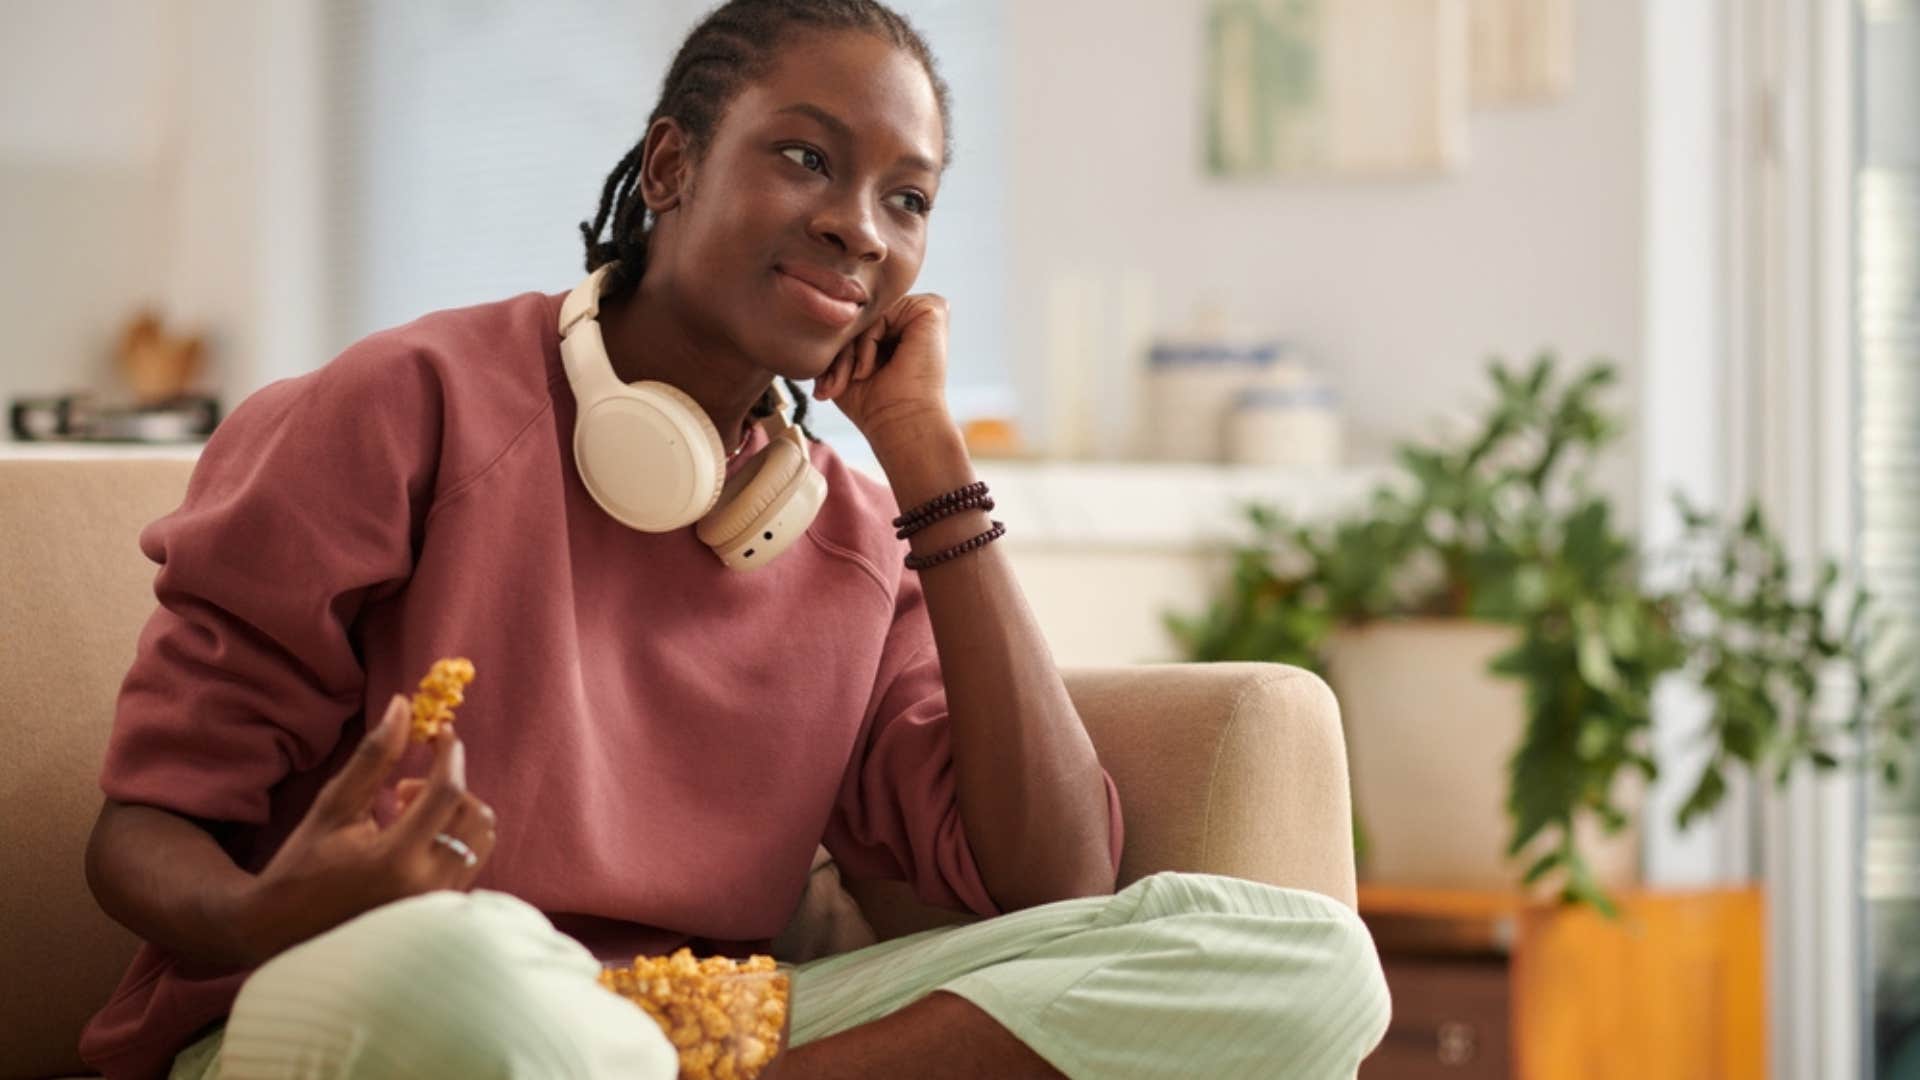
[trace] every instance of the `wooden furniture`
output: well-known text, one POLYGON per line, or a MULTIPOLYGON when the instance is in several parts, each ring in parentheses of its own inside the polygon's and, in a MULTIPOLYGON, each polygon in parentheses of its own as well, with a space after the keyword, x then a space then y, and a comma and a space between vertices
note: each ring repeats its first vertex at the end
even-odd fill
POLYGON ((1532 902, 1519 894, 1361 886, 1359 907, 1378 944, 1394 999, 1394 1021, 1382 1045, 1360 1070, 1363 1080, 1765 1080, 1766 1064, 1763 906, 1758 888, 1686 892, 1644 891, 1622 894, 1617 922, 1592 910, 1532 902))

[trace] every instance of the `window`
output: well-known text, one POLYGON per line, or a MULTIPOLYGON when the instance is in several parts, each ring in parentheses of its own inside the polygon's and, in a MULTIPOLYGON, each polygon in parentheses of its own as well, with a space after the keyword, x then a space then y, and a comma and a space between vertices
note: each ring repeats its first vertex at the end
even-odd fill
MULTIPOLYGON (((1860 418, 1857 443, 1862 523, 1860 554, 1864 581, 1906 628, 1899 647, 1911 653, 1920 638, 1920 4, 1912 0, 1864 0, 1861 23, 1862 127, 1856 180, 1856 305, 1860 418)), ((1920 762, 1914 761, 1899 791, 1875 782, 1869 791, 1863 872, 1872 968, 1875 1075, 1884 1078, 1920 1076, 1920 784, 1913 776, 1920 762)))

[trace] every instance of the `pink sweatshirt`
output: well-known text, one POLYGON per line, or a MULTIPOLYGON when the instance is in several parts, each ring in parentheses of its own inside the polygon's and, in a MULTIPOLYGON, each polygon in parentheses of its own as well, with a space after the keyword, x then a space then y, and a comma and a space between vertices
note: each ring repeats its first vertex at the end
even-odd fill
MULTIPOLYGON (((478 671, 459 716, 471 789, 498 811, 498 846, 476 885, 521 896, 607 961, 678 948, 741 954, 766 947, 798 906, 815 847, 823 841, 849 876, 909 880, 925 902, 994 915, 957 811, 944 687, 921 589, 888 522, 899 511, 888 488, 845 466, 826 445, 812 447, 830 495, 806 538, 757 573, 730 572, 686 529, 659 535, 631 531, 597 508, 578 479, 570 452, 575 410, 557 350, 558 295, 534 294, 436 315, 366 339, 317 372, 266 387, 237 408, 205 448, 181 508, 145 529, 139 544, 158 565, 158 600, 122 689, 100 779, 106 796, 203 819, 242 868, 262 868, 394 692, 410 692, 436 657, 469 656, 478 671)), ((83 1058, 110 1077, 157 1076, 202 1029, 225 1016, 247 972, 194 970, 148 944, 81 1037, 83 1058)), ((1112 857, 1117 867, 1122 838, 1118 798, 1108 779, 1112 857)), ((396 774, 424 775, 430 754, 414 746, 396 774)))

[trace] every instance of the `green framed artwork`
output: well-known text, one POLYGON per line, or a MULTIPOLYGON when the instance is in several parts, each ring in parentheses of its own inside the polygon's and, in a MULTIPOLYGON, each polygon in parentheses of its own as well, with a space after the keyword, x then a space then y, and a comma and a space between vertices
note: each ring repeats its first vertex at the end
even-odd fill
POLYGON ((1207 15, 1205 159, 1209 173, 1226 178, 1296 175, 1384 175, 1446 171, 1463 165, 1467 155, 1467 116, 1470 100, 1468 0, 1211 0, 1207 15))

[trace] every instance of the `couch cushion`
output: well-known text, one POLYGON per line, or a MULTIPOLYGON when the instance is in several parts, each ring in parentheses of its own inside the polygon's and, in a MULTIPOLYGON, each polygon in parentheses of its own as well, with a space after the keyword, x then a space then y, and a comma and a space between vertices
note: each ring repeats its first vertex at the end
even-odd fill
POLYGON ((83 859, 88 833, 102 801, 96 780, 120 682, 132 660, 137 637, 155 603, 151 587, 155 567, 142 556, 135 541, 142 526, 179 505, 191 468, 190 460, 0 460, 0 634, 0 745, 0 820, 6 823, 0 866, 0 1018, 0 1060, 7 1075, 44 1075, 82 1070, 76 1047, 78 1031, 114 988, 138 942, 99 911, 85 882, 83 859))
POLYGON ((807 888, 790 923, 772 944, 771 951, 777 959, 796 964, 865 947, 878 941, 874 930, 844 887, 836 865, 824 847, 816 849, 807 888))

